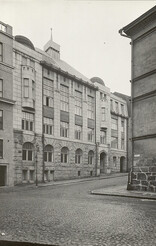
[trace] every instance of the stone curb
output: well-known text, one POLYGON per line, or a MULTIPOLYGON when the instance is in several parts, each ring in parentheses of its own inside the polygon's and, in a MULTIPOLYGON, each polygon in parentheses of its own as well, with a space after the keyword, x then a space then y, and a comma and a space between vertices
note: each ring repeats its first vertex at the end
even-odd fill
POLYGON ((91 191, 90 193, 93 195, 111 196, 124 197, 130 198, 145 199, 152 200, 156 200, 156 194, 150 194, 152 193, 148 194, 143 193, 141 194, 133 193, 133 191, 126 191, 131 193, 130 194, 124 193, 119 193, 118 191, 114 192, 116 191, 111 192, 111 191, 109 192, 105 191, 101 192, 97 190, 98 191, 91 191))

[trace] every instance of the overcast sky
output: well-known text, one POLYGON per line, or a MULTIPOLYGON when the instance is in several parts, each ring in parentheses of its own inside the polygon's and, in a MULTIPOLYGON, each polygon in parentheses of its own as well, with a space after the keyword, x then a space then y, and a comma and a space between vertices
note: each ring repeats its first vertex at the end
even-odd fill
POLYGON ((130 40, 119 35, 118 30, 125 26, 155 5, 156 1, 105 1, 53 0, 0 0, 0 20, 12 26, 13 28, 13 35, 24 35, 32 41, 35 47, 43 49, 44 44, 50 39, 50 28, 53 28, 53 40, 61 45, 61 58, 71 65, 87 77, 90 78, 97 76, 103 79, 106 85, 110 88, 112 92, 117 91, 125 94, 130 95, 130 82, 131 77, 130 73, 131 59, 131 53, 130 40))

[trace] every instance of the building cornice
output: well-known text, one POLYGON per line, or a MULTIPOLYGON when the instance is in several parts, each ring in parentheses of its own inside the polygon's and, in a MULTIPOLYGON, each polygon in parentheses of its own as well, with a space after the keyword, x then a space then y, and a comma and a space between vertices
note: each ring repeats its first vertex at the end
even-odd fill
POLYGON ((14 105, 15 103, 15 101, 13 100, 1 97, 0 98, 0 102, 2 102, 8 104, 14 105))
POLYGON ((82 80, 84 79, 79 78, 74 75, 71 74, 67 72, 62 70, 62 69, 57 67, 52 64, 48 63, 47 62, 42 60, 40 63, 43 67, 47 68, 59 73, 60 74, 72 80, 74 80, 82 84, 91 88, 95 90, 98 90, 98 87, 91 84, 87 81, 82 80))
POLYGON ((127 37, 131 37, 135 34, 138 33, 139 30, 144 29, 147 25, 155 20, 156 20, 156 6, 153 7, 153 8, 149 10, 145 13, 126 26, 122 28, 119 32, 121 32, 121 30, 127 35, 129 36, 127 37))

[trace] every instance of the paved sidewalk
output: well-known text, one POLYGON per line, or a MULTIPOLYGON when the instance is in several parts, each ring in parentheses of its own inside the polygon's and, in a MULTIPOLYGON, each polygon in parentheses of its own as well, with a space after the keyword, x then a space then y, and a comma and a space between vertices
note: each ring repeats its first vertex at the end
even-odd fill
POLYGON ((147 199, 156 200, 156 193, 152 192, 138 191, 128 191, 127 189, 127 185, 123 185, 125 186, 113 186, 108 188, 104 188, 92 191, 91 190, 91 194, 96 195, 114 196, 125 197, 136 198, 143 199, 147 199))
POLYGON ((127 180, 128 178, 128 173, 113 173, 109 174, 104 174, 100 176, 96 177, 91 177, 75 179, 67 180, 55 181, 42 183, 38 183, 37 187, 36 184, 25 184, 19 185, 12 187, 8 187, 6 186, 0 187, 0 193, 6 192, 10 192, 21 191, 32 189, 43 187, 51 186, 66 185, 75 184, 73 183, 87 182, 95 180, 107 179, 119 177, 127 176, 127 180))

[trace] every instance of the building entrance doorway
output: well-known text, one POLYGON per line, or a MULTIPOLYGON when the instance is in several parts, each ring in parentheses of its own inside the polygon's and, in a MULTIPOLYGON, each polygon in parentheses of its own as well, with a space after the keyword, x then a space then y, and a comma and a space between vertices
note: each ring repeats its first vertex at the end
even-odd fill
POLYGON ((102 152, 100 155, 100 171, 101 175, 103 173, 105 173, 106 169, 106 160, 107 156, 105 152, 102 152))
POLYGON ((6 184, 6 167, 4 166, 0 166, 0 186, 5 186, 6 184))
POLYGON ((126 172, 126 159, 123 155, 120 159, 120 171, 121 173, 126 172))

